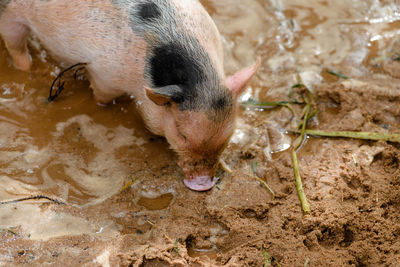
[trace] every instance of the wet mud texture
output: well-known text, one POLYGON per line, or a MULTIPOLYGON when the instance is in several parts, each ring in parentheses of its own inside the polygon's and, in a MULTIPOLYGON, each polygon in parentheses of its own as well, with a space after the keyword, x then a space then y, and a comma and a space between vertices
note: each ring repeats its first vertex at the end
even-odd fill
MULTIPOLYGON (((33 38, 29 46, 33 59, 33 70, 28 73, 16 71, 12 66, 2 42, 0 50, 0 201, 7 201, 33 195, 44 195, 62 201, 63 205, 42 199, 0 205, 0 266, 265 266, 303 266, 307 260, 309 266, 400 266, 400 145, 396 143, 310 137, 298 154, 301 174, 312 212, 303 216, 295 187, 289 145, 294 136, 285 133, 299 122, 288 109, 282 108, 263 110, 242 107, 238 121, 238 128, 222 158, 232 170, 231 174, 220 172, 218 184, 211 191, 203 193, 189 191, 183 184, 183 175, 176 164, 177 158, 164 139, 153 135, 147 131, 135 110, 135 100, 125 97, 106 107, 96 106, 83 73, 77 80, 66 76, 66 89, 54 103, 46 103, 50 83, 65 66, 49 56, 33 38), (275 199, 254 177, 252 166, 257 176, 266 181, 275 193, 275 199)), ((298 82, 296 76, 298 72, 313 93, 320 113, 310 123, 310 127, 323 130, 367 131, 400 133, 400 96, 398 52, 399 11, 395 1, 262 1, 208 0, 203 2, 215 20, 223 36, 226 53, 226 70, 230 73, 253 62, 257 54, 263 58, 262 66, 242 99, 251 97, 267 101, 289 99, 290 88, 298 82), (344 73, 352 79, 340 79, 327 73, 326 69, 344 73)))

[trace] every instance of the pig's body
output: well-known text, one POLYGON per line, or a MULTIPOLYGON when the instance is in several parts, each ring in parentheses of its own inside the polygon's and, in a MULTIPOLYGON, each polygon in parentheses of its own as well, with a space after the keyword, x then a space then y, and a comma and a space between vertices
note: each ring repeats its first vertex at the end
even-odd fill
POLYGON ((179 163, 185 174, 185 185, 194 190, 209 190, 214 184, 214 172, 219 154, 233 132, 237 95, 255 71, 256 66, 244 70, 225 80, 223 69, 223 54, 219 34, 213 22, 197 0, 101 0, 95 1, 73 0, 0 0, 0 31, 16 67, 22 70, 29 70, 32 62, 26 47, 26 38, 31 30, 46 48, 56 57, 70 64, 85 63, 95 98, 100 102, 105 103, 123 94, 129 94, 135 97, 142 115, 147 125, 154 133, 165 136, 179 156, 179 163))

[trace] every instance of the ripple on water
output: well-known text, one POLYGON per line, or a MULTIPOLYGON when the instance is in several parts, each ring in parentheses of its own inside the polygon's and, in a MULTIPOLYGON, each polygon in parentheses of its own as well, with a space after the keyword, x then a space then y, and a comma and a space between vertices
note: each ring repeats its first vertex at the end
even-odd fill
POLYGON ((124 180, 128 175, 128 170, 116 157, 117 150, 128 145, 133 145, 137 141, 142 144, 144 142, 136 139, 133 134, 133 130, 120 126, 111 129, 96 123, 88 115, 78 115, 56 125, 56 130, 52 132, 52 136, 45 147, 41 148, 31 145, 36 140, 29 136, 29 130, 25 131, 16 125, 5 122, 0 122, 3 126, 0 131, 1 135, 0 139, 4 146, 0 148, 0 165, 5 167, 0 172, 2 184, 14 185, 10 187, 0 187, 0 195, 3 200, 12 198, 12 195, 31 194, 37 194, 51 192, 72 204, 86 205, 100 202, 116 193, 122 186, 124 180), (78 131, 71 133, 71 127, 78 131))
POLYGON ((19 236, 25 239, 36 240, 42 240, 44 241, 52 238, 64 236, 72 236, 86 234, 105 240, 112 239, 120 235, 119 234, 120 227, 113 222, 105 220, 100 222, 96 221, 87 220, 83 218, 71 215, 66 213, 53 211, 49 208, 44 209, 36 204, 19 203, 19 204, 0 205, 0 229, 20 229, 15 233, 19 236))

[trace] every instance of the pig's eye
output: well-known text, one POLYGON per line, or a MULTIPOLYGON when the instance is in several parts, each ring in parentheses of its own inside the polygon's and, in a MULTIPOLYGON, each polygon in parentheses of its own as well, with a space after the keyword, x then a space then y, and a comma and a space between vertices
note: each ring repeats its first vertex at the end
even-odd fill
POLYGON ((175 125, 176 132, 178 137, 181 139, 183 139, 185 143, 187 142, 187 138, 186 137, 182 132, 180 128, 179 129, 178 125, 175 125))
POLYGON ((180 138, 182 138, 186 143, 187 141, 187 140, 186 136, 182 134, 180 130, 178 128, 178 134, 180 138))

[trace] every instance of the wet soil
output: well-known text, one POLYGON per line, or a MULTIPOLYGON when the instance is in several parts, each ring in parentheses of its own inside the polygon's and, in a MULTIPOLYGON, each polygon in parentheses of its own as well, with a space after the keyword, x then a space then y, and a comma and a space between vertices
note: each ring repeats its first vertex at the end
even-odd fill
MULTIPOLYGON (((183 184, 183 176, 176 163, 176 157, 164 139, 153 135, 146 130, 136 111, 134 99, 122 98, 107 106, 100 106, 95 103, 83 72, 77 79, 66 77, 66 89, 53 103, 47 103, 48 89, 52 81, 65 65, 51 58, 33 37, 29 45, 34 64, 29 74, 13 68, 3 43, 0 46, 0 201, 5 202, 29 196, 43 195, 64 203, 58 204, 47 199, 0 204, 0 266, 303 266, 307 260, 309 266, 400 266, 400 143, 309 137, 299 152, 300 169, 306 194, 311 206, 311 214, 302 213, 294 182, 292 165, 289 149, 293 136, 286 133, 299 122, 288 109, 282 108, 264 110, 249 108, 241 108, 236 132, 222 157, 233 173, 220 172, 217 186, 207 193, 190 192, 183 184), (266 181, 275 193, 275 198, 255 179, 254 174, 266 181)), ((226 54, 226 70, 229 74, 253 62, 260 55, 264 63, 241 99, 255 98, 266 101, 288 100, 292 87, 298 82, 297 73, 312 91, 319 111, 310 124, 314 129, 385 132, 400 133, 399 33, 400 9, 397 1, 376 1, 224 0, 202 0, 223 35, 226 54), (326 70, 344 74, 351 79, 342 79, 330 74, 326 70)))

